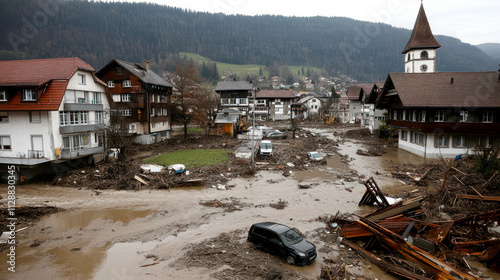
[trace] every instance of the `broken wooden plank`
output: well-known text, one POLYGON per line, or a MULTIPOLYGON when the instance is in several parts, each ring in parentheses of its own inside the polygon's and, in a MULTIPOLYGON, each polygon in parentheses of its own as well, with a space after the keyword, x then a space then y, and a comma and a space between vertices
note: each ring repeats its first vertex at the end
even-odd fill
POLYGON ((417 262, 423 265, 429 274, 435 275, 435 279, 462 279, 466 280, 478 279, 478 278, 463 272, 447 264, 439 258, 435 257, 421 249, 420 249, 415 246, 410 244, 398 235, 371 221, 361 216, 359 223, 375 234, 381 242, 383 242, 391 248, 397 251, 404 256, 404 257, 417 262))
POLYGON ((453 224, 453 222, 447 222, 437 226, 439 227, 431 228, 424 236, 424 238, 433 243, 437 245, 443 241, 448 235, 450 231, 453 224))
POLYGON ((384 271, 398 275, 407 279, 416 280, 428 280, 432 279, 421 275, 416 274, 408 270, 386 262, 380 258, 370 252, 369 252, 357 244, 344 239, 342 242, 356 251, 376 265, 384 271))
POLYGON ((498 171, 494 171, 496 172, 491 176, 489 180, 482 185, 481 188, 483 188, 490 183, 493 178, 498 174, 498 171))
POLYGON ((493 201, 500 202, 500 197, 498 196, 488 196, 472 195, 462 194, 461 197, 465 199, 477 200, 488 201, 493 201))
POLYGON ((383 194, 380 190, 373 177, 371 177, 366 181, 364 183, 366 190, 361 200, 360 199, 359 205, 373 205, 373 203, 375 203, 384 208, 390 206, 389 202, 387 200, 383 194))
POLYGON ((145 180, 140 177, 136 175, 135 174, 134 179, 141 183, 145 185, 148 185, 149 187, 149 183, 145 181, 145 180))
POLYGON ((371 221, 375 221, 389 218, 397 215, 420 210, 421 202, 424 198, 420 196, 419 197, 397 203, 388 207, 384 209, 378 210, 370 214, 365 216, 367 218, 371 220, 371 221))

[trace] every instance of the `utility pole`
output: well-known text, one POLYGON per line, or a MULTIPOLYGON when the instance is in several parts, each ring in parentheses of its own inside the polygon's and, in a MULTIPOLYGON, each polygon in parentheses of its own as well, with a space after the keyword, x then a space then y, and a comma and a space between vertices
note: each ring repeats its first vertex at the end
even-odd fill
POLYGON ((253 101, 252 124, 252 154, 251 159, 252 169, 255 165, 255 121, 256 97, 256 88, 254 84, 252 84, 253 97, 253 101))

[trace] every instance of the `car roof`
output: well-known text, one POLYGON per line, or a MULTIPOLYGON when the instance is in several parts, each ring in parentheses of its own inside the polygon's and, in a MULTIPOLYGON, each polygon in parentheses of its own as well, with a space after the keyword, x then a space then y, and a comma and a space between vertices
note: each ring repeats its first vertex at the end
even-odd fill
POLYGON ((271 143, 271 141, 269 140, 262 140, 261 143, 271 143))
POLYGON ((263 222, 261 223, 257 223, 252 226, 256 227, 265 228, 270 230, 278 234, 284 233, 285 232, 291 229, 290 227, 277 223, 271 222, 263 222))

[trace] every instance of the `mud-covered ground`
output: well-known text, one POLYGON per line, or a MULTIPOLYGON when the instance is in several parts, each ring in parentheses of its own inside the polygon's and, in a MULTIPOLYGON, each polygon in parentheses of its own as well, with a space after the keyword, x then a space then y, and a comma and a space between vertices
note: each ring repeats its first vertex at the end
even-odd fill
MULTIPOLYGON (((240 173, 234 159, 223 165, 202 171, 192 170, 207 183, 202 186, 173 187, 168 189, 152 188, 114 188, 94 187, 107 179, 118 185, 122 177, 134 174, 129 167, 123 166, 127 173, 115 172, 111 178, 98 177, 105 171, 95 172, 99 166, 74 172, 59 180, 58 185, 42 184, 25 185, 17 188, 18 204, 55 206, 64 211, 44 216, 16 236, 16 273, 2 273, 6 279, 317 279, 322 275, 338 275, 351 280, 360 274, 367 279, 394 279, 342 245, 330 223, 332 217, 338 214, 346 217, 373 212, 373 207, 359 207, 358 203, 366 188, 360 182, 372 176, 388 196, 400 196, 416 190, 424 191, 428 187, 411 185, 391 175, 397 165, 425 163, 423 159, 396 149, 371 137, 363 137, 364 132, 354 131, 352 127, 315 127, 298 133, 299 138, 274 141, 276 150, 274 159, 259 159, 258 169, 253 177, 240 173), (303 267, 289 266, 285 261, 246 241, 247 232, 252 224, 264 221, 280 222, 296 229, 317 246, 318 258, 313 264, 303 267), (326 155, 325 161, 320 163, 306 161, 305 152, 315 149, 326 155), (367 151, 374 146, 382 155, 367 155, 356 151, 367 151), (211 188, 215 184, 224 184, 225 188, 211 188)), ((191 147, 234 148, 240 143, 234 138, 214 141, 198 138, 185 141, 175 139, 159 151, 152 146, 139 152, 131 151, 127 159, 129 163, 136 163, 143 158, 175 149, 191 147)), ((0 270, 7 271, 6 254, 0 256, 0 270)), ((6 186, 0 186, 0 193, 6 193, 6 186)))

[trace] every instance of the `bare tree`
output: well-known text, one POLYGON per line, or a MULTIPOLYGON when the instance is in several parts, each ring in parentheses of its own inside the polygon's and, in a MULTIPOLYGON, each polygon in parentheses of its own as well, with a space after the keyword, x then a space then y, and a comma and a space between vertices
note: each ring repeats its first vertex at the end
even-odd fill
POLYGON ((193 121, 205 129, 205 134, 208 135, 211 128, 215 127, 215 120, 217 112, 217 107, 219 100, 218 94, 214 90, 213 86, 205 83, 200 85, 194 93, 192 101, 193 107, 193 112, 192 117, 193 121))
POLYGON ((184 138, 187 138, 187 126, 192 120, 194 109, 193 101, 196 94, 199 90, 200 74, 196 65, 192 59, 187 62, 180 60, 178 61, 175 72, 174 71, 175 76, 172 81, 175 85, 176 90, 178 91, 180 95, 171 108, 172 114, 172 121, 174 122, 181 123, 184 127, 184 138))
POLYGON ((110 125, 104 128, 104 133, 106 136, 106 147, 115 148, 120 148, 119 159, 124 159, 125 155, 125 149, 133 144, 131 133, 130 135, 129 131, 129 124, 124 117, 120 115, 118 111, 110 111, 110 125))

